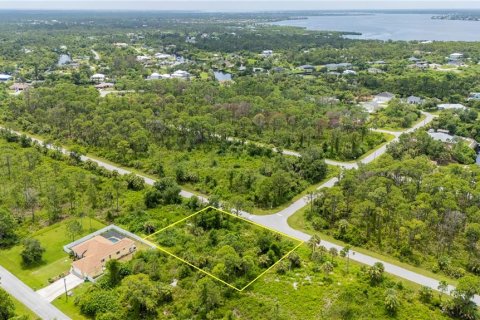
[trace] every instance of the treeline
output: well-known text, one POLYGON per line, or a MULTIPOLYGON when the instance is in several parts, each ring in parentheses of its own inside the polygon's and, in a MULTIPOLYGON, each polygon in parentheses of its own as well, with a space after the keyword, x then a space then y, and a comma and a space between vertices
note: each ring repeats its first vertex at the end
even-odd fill
POLYGON ((321 195, 314 202, 312 208, 307 214, 307 218, 316 230, 324 230, 336 238, 358 246, 371 248, 398 258, 402 261, 429 268, 435 272, 443 272, 449 276, 456 278, 463 277, 467 271, 478 275, 480 259, 480 253, 477 249, 477 242, 480 238, 479 184, 480 170, 477 166, 469 166, 451 165, 443 167, 437 167, 424 156, 395 160, 387 154, 374 163, 344 173, 344 177, 334 188, 321 190, 321 195))
POLYGON ((390 101, 387 107, 378 111, 372 115, 369 121, 371 126, 376 128, 380 128, 403 129, 410 128, 416 121, 420 119, 421 115, 420 111, 415 105, 411 105, 404 102, 398 99, 393 99, 395 100, 390 101))
POLYGON ((5 116, 6 120, 24 118, 23 128, 39 133, 45 131, 54 133, 58 136, 74 139, 85 145, 100 145, 108 141, 109 149, 128 148, 120 151, 121 156, 134 158, 148 150, 148 139, 153 137, 158 144, 172 146, 178 143, 185 145, 200 144, 208 140, 223 141, 232 136, 273 145, 280 148, 303 149, 318 147, 322 149, 326 157, 341 160, 352 160, 385 141, 381 134, 370 132, 366 123, 366 113, 356 106, 333 105, 325 101, 324 96, 312 85, 307 86, 297 79, 281 77, 276 79, 248 77, 229 87, 222 87, 206 82, 194 82, 190 83, 170 81, 149 82, 147 90, 153 94, 134 94, 123 97, 109 96, 105 99, 99 99, 94 90, 65 84, 50 88, 42 87, 5 103, 5 108, 11 112, 5 116), (120 133, 112 136, 121 122, 122 126, 120 133), (187 138, 178 138, 173 142, 168 139, 180 135, 187 138))
POLYGON ((125 96, 110 95, 103 99, 91 88, 62 84, 53 88, 41 87, 5 101, 2 109, 4 120, 23 130, 45 136, 61 143, 77 145, 79 153, 92 152, 118 163, 137 168, 158 176, 166 175, 175 177, 177 183, 190 185, 202 192, 218 195, 224 199, 229 199, 240 193, 246 206, 253 205, 268 208, 274 207, 287 201, 309 184, 321 181, 327 174, 326 166, 322 162, 322 158, 355 159, 386 140, 383 135, 368 130, 365 113, 354 107, 345 108, 325 105, 320 99, 316 102, 301 100, 295 105, 292 100, 299 96, 301 88, 281 94, 275 87, 287 87, 288 81, 263 83, 253 77, 231 87, 219 87, 211 83, 157 82, 151 87, 155 93, 134 94, 125 96), (272 152, 269 142, 278 147, 298 147, 309 161, 287 157, 272 152), (265 146, 242 142, 243 139, 263 142, 265 146), (242 92, 250 92, 250 95, 238 96, 242 92), (271 89, 278 91, 275 95, 269 94, 271 89))
POLYGON ((423 155, 441 165, 456 162, 463 164, 471 164, 475 162, 476 156, 475 150, 468 146, 467 142, 457 139, 448 144, 434 139, 425 131, 418 130, 407 134, 402 134, 397 141, 393 142, 387 146, 388 153, 391 154, 394 159, 399 160, 406 158, 422 156, 423 155))
POLYGON ((448 130, 452 135, 456 135, 464 137, 471 138, 477 141, 480 141, 480 124, 478 120, 478 111, 470 108, 465 110, 446 110, 441 112, 438 118, 434 119, 432 126, 435 129, 439 129, 448 130))

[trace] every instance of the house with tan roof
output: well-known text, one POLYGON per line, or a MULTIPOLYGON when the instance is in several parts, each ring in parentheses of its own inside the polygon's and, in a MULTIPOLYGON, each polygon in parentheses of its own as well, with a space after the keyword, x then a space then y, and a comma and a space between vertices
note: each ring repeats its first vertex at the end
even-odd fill
POLYGON ((101 235, 97 235, 92 238, 78 244, 70 249, 76 260, 72 264, 71 272, 83 278, 87 278, 91 280, 101 275, 104 271, 105 266, 107 262, 112 259, 119 259, 127 256, 136 251, 136 246, 134 241, 127 237, 118 238, 113 236, 108 238, 101 235))

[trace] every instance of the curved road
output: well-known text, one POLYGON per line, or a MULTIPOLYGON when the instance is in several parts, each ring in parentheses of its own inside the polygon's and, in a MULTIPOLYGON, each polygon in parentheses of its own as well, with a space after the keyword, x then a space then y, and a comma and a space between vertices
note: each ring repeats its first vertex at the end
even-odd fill
MULTIPOLYGON (((253 215, 244 211, 237 212, 242 216, 257 223, 303 241, 308 241, 312 235, 291 228, 286 220, 296 212, 306 206, 313 198, 310 196, 305 196, 291 204, 290 206, 274 214, 262 216, 253 215)), ((350 254, 350 259, 370 266, 378 262, 382 263, 385 267, 386 272, 405 279, 423 286, 426 286, 438 291, 439 281, 386 262, 352 250, 350 254)), ((358 162, 366 164, 371 162, 386 152, 387 145, 397 140, 401 134, 411 132, 426 125, 432 121, 436 116, 424 112, 425 119, 412 127, 402 132, 392 132, 380 130, 375 131, 388 133, 396 136, 393 140, 382 146, 358 162)), ((132 172, 112 164, 86 156, 82 156, 82 161, 89 160, 95 162, 100 166, 112 171, 116 171, 122 174, 128 174, 132 172)), ((325 160, 329 164, 339 166, 349 169, 352 168, 358 168, 358 163, 331 161, 333 160, 325 160)), ((332 178, 321 185, 318 189, 333 187, 339 178, 332 178)), ((328 248, 335 248, 340 251, 342 247, 336 244, 322 240, 321 244, 328 248)), ((148 185, 153 185, 155 180, 141 175, 137 175, 143 178, 148 185)), ((180 196, 189 198, 195 195, 183 189, 180 196)), ((284 150, 283 154, 294 156, 300 156, 297 152, 284 150)), ((480 304, 480 296, 475 296, 474 300, 476 304, 480 304)), ((208 198, 199 197, 202 202, 208 202, 208 198)), ((31 139, 41 144, 44 142, 36 138, 31 139)), ((64 149, 60 149, 64 154, 70 153, 64 149)), ((449 286, 449 292, 455 288, 453 286, 449 286)), ((55 148, 49 144, 48 148, 55 148)), ((17 134, 22 133, 11 131, 17 134)))

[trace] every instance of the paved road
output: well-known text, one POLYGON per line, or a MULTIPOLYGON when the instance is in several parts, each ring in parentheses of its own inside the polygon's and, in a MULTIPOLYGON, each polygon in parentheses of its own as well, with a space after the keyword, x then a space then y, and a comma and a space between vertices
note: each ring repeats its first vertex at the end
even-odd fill
POLYGON ((94 55, 94 60, 99 61, 100 59, 100 55, 96 51, 92 49, 91 51, 94 55))
MULTIPOLYGON (((255 222, 303 241, 308 241, 311 236, 303 232, 291 228, 288 223, 288 218, 300 209, 306 206, 312 200, 309 196, 305 196, 291 204, 290 206, 274 214, 262 216, 258 216, 242 211, 237 212, 242 216, 255 222)), ((358 252, 352 251, 350 258, 353 260, 370 266, 377 262, 381 262, 385 267, 386 272, 424 286, 437 290, 439 282, 435 279, 424 276, 406 269, 383 261, 358 252)), ((389 143, 396 141, 401 133, 395 133, 395 138, 360 161, 362 163, 369 163, 386 152, 386 148, 389 143)), ((85 156, 81 160, 90 160, 109 170, 116 171, 122 174, 128 174, 130 171, 102 161, 85 156)), ((428 113, 424 113, 425 119, 404 132, 411 132, 426 125, 432 121, 435 116, 428 113)), ((355 168, 359 165, 355 163, 345 163, 329 160, 332 164, 348 168, 355 168)), ((333 187, 339 178, 332 178, 320 186, 318 189, 333 187)), ((322 245, 328 248, 334 247, 341 251, 342 247, 327 241, 322 241, 322 245)), ((152 179, 139 175, 140 177, 144 178, 147 184, 152 185, 156 182, 152 179)), ((188 198, 195 194, 182 190, 181 196, 188 198)), ((475 296, 474 301, 480 305, 480 297, 475 296)), ((208 198, 200 197, 201 201, 208 202, 208 198)), ((69 153, 65 149, 61 149, 62 152, 69 153)), ((32 139, 38 142, 43 143, 37 139, 32 139)), ((455 289, 450 285, 449 290, 455 289)))
POLYGON ((50 302, 54 301, 58 297, 65 293, 65 283, 67 287, 67 292, 73 289, 83 283, 85 281, 79 277, 75 275, 70 273, 65 277, 58 280, 52 283, 48 286, 36 291, 37 295, 38 294, 50 302))
POLYGON ((0 265, 0 286, 40 317, 41 319, 48 320, 69 320, 71 319, 38 294, 8 271, 0 265))

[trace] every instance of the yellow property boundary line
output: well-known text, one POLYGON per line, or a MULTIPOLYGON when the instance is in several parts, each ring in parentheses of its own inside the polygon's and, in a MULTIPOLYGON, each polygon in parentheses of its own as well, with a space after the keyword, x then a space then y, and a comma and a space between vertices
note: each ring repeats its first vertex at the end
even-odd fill
POLYGON ((252 221, 217 208, 209 206, 182 219, 173 223, 168 226, 161 229, 144 238, 144 240, 156 247, 159 250, 174 258, 207 275, 218 281, 239 292, 241 292, 244 290, 256 281, 273 268, 279 263, 286 258, 293 252, 299 248, 304 242, 283 233, 261 225, 252 221), (295 241, 299 241, 299 244, 296 246, 254 279, 241 288, 238 288, 214 275, 209 272, 204 270, 181 258, 153 242, 146 240, 166 230, 199 214, 203 212, 212 209, 222 213, 247 222, 254 225, 281 235, 295 241))

